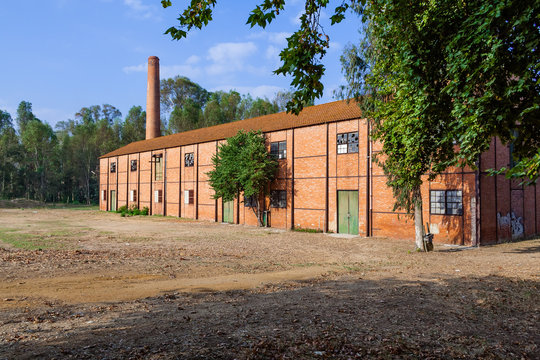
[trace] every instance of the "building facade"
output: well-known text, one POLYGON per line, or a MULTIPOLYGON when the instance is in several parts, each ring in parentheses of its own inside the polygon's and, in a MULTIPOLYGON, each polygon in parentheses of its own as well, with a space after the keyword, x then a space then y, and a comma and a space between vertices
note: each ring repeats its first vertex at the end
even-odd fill
MULTIPOLYGON (((269 152, 278 159, 279 167, 276 180, 270 186, 270 192, 265 204, 267 226, 284 229, 303 228, 331 232, 410 239, 414 239, 414 222, 408 214, 394 210, 394 199, 382 169, 373 162, 373 156, 379 149, 378 144, 371 141, 369 123, 364 119, 357 104, 340 101, 305 108, 298 116, 282 113, 263 116, 167 136, 160 137, 159 88, 159 59, 152 55, 148 60, 148 78, 146 140, 135 142, 102 156, 99 167, 100 210, 113 211, 123 206, 147 207, 151 215, 162 215, 257 226, 257 219, 249 200, 239 194, 238 199, 226 203, 213 197, 207 174, 212 168, 212 158, 221 143, 241 130, 261 130, 265 135, 269 152)), ((540 189, 536 186, 522 187, 518 181, 486 174, 488 169, 510 165, 510 150, 494 138, 489 150, 480 156, 477 171, 470 168, 450 168, 431 182, 425 179, 422 189, 423 216, 437 242, 467 245, 490 244, 538 234, 540 226, 540 189)))
MULTIPOLYGON (((100 157, 100 210, 114 210, 123 205, 149 208, 151 214, 251 225, 257 225, 255 213, 241 194, 235 202, 225 203, 212 197, 213 191, 209 185, 207 173, 212 167, 211 159, 220 144, 239 130, 262 130, 266 136, 269 151, 278 158, 279 168, 276 180, 271 184, 265 210, 269 211, 267 222, 268 226, 284 229, 302 228, 367 236, 383 236, 408 239, 414 238, 414 223, 406 213, 393 210, 394 199, 390 188, 386 187, 386 177, 372 159, 378 145, 369 139, 369 126, 355 103, 334 102, 307 108, 298 117, 284 113, 269 115, 133 143, 100 157)), ((452 168, 432 181, 425 181, 422 189, 424 218, 438 242, 474 245, 493 243, 536 234, 540 225, 540 191, 536 186, 522 187, 518 181, 510 181, 501 176, 488 176, 485 170, 508 165, 510 161, 509 149, 494 139, 490 150, 482 155, 479 163, 480 171, 467 168, 452 168)))

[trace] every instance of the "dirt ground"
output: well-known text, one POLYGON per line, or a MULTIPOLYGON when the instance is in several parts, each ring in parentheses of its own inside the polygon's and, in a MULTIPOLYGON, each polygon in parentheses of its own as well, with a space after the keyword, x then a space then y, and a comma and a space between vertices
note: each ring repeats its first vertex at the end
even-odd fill
POLYGON ((540 359, 540 239, 476 248, 436 245, 433 253, 414 253, 412 241, 378 238, 344 237, 159 217, 121 217, 117 214, 89 210, 36 208, 32 209, 0 209, 0 359, 22 358, 155 359, 265 359, 445 358, 540 359))

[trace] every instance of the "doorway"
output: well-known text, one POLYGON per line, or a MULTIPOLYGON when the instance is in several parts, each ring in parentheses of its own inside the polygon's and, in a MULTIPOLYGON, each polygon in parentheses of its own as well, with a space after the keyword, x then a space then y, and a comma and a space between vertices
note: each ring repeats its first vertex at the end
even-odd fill
POLYGON ((230 201, 226 201, 228 202, 223 201, 223 222, 232 223, 234 223, 234 201, 232 200, 230 201))
POLYGON ((116 192, 115 190, 111 190, 110 193, 110 211, 116 212, 114 211, 118 210, 116 208, 116 192))
POLYGON ((338 233, 343 233, 347 234, 358 235, 358 191, 341 190, 343 191, 338 191, 338 233))

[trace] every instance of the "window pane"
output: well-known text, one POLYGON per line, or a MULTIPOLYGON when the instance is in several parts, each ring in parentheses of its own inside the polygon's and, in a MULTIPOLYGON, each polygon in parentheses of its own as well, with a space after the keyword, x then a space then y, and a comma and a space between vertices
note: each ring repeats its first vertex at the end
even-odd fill
POLYGON ((347 142, 347 134, 338 134, 337 137, 337 144, 346 144, 347 142))
POLYGON ((284 190, 272 190, 270 196, 270 202, 271 207, 276 208, 286 208, 286 191, 284 190))
POLYGON ((358 132, 351 132, 353 133, 348 133, 348 143, 358 143, 358 132))
POLYGON ((358 143, 349 143, 348 146, 348 152, 351 153, 358 153, 358 143))
POLYGON ((431 190, 430 193, 430 210, 431 214, 439 214, 444 215, 445 213, 445 191, 443 190, 431 190))
POLYGON ((337 148, 337 152, 338 154, 342 154, 347 153, 347 144, 339 144, 337 148))
POLYGON ((186 153, 185 156, 185 167, 190 167, 194 166, 194 154, 192 153, 186 153))

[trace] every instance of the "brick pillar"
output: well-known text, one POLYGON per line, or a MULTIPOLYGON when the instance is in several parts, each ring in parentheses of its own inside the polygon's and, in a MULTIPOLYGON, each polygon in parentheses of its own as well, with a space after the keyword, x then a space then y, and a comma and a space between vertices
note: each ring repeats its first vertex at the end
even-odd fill
POLYGON ((155 56, 150 56, 148 59, 148 69, 147 92, 146 121, 146 140, 161 136, 160 129, 160 90, 159 67, 159 58, 155 56))

